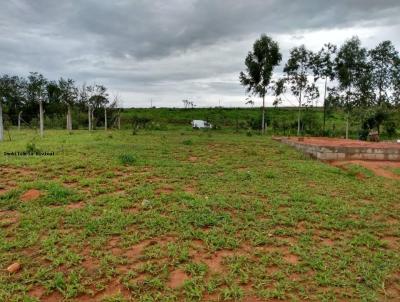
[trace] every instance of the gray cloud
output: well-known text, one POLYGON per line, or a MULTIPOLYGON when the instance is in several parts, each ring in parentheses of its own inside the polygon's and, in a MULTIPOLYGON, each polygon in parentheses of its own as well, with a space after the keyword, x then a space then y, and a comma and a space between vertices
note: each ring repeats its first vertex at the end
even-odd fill
POLYGON ((210 104, 212 98, 224 95, 232 99, 231 105, 243 97, 243 90, 237 82, 237 75, 243 67, 243 59, 255 38, 262 32, 270 34, 280 41, 284 54, 292 46, 301 43, 319 46, 333 38, 332 30, 350 36, 334 38, 339 42, 352 35, 365 33, 364 42, 372 45, 384 37, 393 40, 398 47, 400 42, 396 34, 400 29, 400 2, 393 0, 376 1, 368 0, 339 1, 243 0, 156 0, 152 1, 144 0, 131 1, 79 0, 63 1, 41 0, 10 0, 3 4, 0 13, 0 65, 5 73, 25 74, 29 71, 36 70, 50 77, 72 77, 82 82, 101 81, 115 92, 121 91, 127 105, 141 105, 144 98, 154 95, 160 99, 160 104, 171 105, 172 99, 179 103, 179 99, 193 96, 204 100, 204 104, 210 104))

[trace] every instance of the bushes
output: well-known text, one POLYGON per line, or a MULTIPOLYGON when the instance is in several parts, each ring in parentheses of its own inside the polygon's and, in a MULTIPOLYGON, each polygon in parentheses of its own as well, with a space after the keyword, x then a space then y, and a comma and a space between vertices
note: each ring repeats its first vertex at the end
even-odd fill
POLYGON ((124 165, 133 165, 136 161, 135 157, 133 155, 129 154, 122 154, 118 156, 118 158, 121 164, 124 165))

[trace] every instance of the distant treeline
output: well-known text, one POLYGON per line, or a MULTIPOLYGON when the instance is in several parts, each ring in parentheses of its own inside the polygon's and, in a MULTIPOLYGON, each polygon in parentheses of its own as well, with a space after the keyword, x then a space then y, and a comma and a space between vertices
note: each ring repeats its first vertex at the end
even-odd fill
POLYGON ((6 128, 12 125, 35 128, 39 127, 62 128, 69 130, 81 128, 85 128, 90 130, 98 127, 117 126, 118 118, 118 98, 110 99, 105 86, 97 84, 91 85, 84 85, 77 87, 74 80, 61 78, 58 81, 46 79, 43 75, 32 71, 27 78, 18 76, 2 75, 0 78, 0 109, 2 109, 3 124, 6 128))
MULTIPOLYGON (((261 108, 256 107, 252 108, 217 108, 136 108, 124 109, 121 113, 121 123, 123 127, 131 129, 132 127, 156 130, 164 130, 174 128, 190 127, 190 122, 195 119, 207 120, 212 123, 215 129, 219 129, 233 131, 253 131, 257 132, 261 130, 261 122, 262 112, 261 108)), ((323 121, 324 109, 320 107, 307 107, 303 109, 301 117, 301 126, 302 134, 307 135, 323 135, 339 137, 345 136, 346 124, 346 113, 340 108, 329 106, 326 111, 326 128, 323 132, 323 121)), ((275 107, 266 109, 267 133, 278 135, 296 135, 297 131, 297 125, 298 109, 293 107, 275 107)), ((400 112, 394 109, 388 112, 388 116, 382 126, 382 135, 386 138, 393 138, 396 133, 396 128, 400 119, 400 112)), ((353 111, 353 118, 350 122, 350 136, 354 138, 359 138, 362 131, 365 111, 353 111)))
MULTIPOLYGON (((339 108, 346 113, 346 123, 349 130, 350 122, 355 119, 361 119, 360 132, 360 138, 365 139, 372 130, 380 133, 382 125, 386 124, 387 130, 392 133, 395 129, 392 111, 400 106, 400 57, 398 52, 391 41, 383 41, 371 50, 363 47, 360 40, 356 37, 351 38, 339 47, 332 44, 327 44, 318 52, 309 51, 304 44, 291 49, 289 57, 283 68, 283 76, 279 79, 273 78, 273 69, 280 64, 282 60, 278 42, 264 34, 254 42, 252 50, 248 52, 244 62, 246 69, 239 76, 241 83, 251 95, 260 96, 263 100, 263 105, 267 93, 276 97, 273 104, 278 105, 282 103, 281 96, 288 92, 297 99, 298 108, 297 129, 297 135, 307 132, 306 127, 307 122, 302 120, 302 108, 310 106, 322 95, 324 100, 323 130, 330 130, 324 127, 326 119, 327 107, 339 108)), ((248 99, 247 103, 254 104, 252 100, 248 99)), ((318 131, 319 127, 310 131, 318 131)), ((346 131, 347 136, 350 131, 346 131)))

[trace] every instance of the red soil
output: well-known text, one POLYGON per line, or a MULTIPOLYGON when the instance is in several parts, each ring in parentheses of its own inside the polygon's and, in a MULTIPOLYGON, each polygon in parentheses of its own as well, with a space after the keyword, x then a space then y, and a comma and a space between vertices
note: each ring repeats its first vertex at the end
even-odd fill
POLYGON ((179 269, 174 271, 170 274, 170 279, 168 283, 168 286, 171 288, 177 288, 182 286, 186 280, 190 279, 189 278, 185 272, 179 269))
POLYGON ((33 189, 31 189, 27 191, 21 196, 21 200, 25 202, 28 201, 34 200, 40 197, 41 194, 39 190, 33 189))
POLYGON ((391 142, 369 142, 357 140, 347 139, 332 138, 320 137, 307 137, 301 138, 295 137, 291 137, 287 139, 301 144, 320 146, 333 147, 352 147, 375 148, 393 148, 400 149, 400 144, 391 142))
POLYGON ((400 175, 398 175, 389 170, 392 168, 400 168, 400 162, 384 161, 372 161, 354 160, 350 160, 348 161, 334 161, 329 163, 333 165, 341 168, 346 169, 346 165, 350 164, 354 164, 359 165, 367 169, 372 171, 375 175, 384 177, 392 179, 400 179, 400 175))

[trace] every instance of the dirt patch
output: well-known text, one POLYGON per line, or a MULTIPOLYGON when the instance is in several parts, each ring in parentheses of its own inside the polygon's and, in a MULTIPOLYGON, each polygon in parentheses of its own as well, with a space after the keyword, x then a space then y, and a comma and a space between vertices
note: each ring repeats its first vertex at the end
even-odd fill
POLYGON ((31 189, 27 191, 21 196, 21 200, 24 202, 31 201, 36 199, 40 197, 41 193, 39 190, 33 189, 31 189))
POLYGON ((21 176, 30 176, 36 173, 27 168, 17 167, 0 167, 1 171, 3 175, 21 176))
POLYGON ((161 177, 155 176, 151 176, 146 179, 148 181, 146 182, 153 183, 159 183, 164 181, 165 179, 161 177))
POLYGON ((92 273, 96 271, 99 267, 100 265, 100 261, 94 257, 92 256, 90 247, 88 246, 86 246, 83 250, 81 254, 83 256, 83 260, 81 262, 81 267, 82 267, 87 271, 90 273, 92 273))
POLYGON ((397 237, 391 236, 386 236, 382 238, 382 239, 388 247, 392 249, 396 249, 399 245, 398 242, 399 242, 397 237))
POLYGON ((381 299, 383 300, 388 301, 397 301, 400 296, 400 272, 396 272, 392 277, 385 281, 384 286, 384 291, 385 299, 381 299))
POLYGON ((145 240, 129 248, 129 250, 124 253, 124 257, 125 256, 130 260, 134 260, 138 259, 141 255, 144 249, 150 244, 151 240, 145 240))
POLYGON ((292 138, 288 138, 288 140, 296 142, 303 144, 316 146, 335 147, 351 147, 374 148, 391 148, 400 149, 400 144, 395 143, 391 142, 370 142, 357 140, 347 139, 332 138, 320 137, 305 137, 300 139, 296 137, 292 138))
MULTIPOLYGON (((394 173, 389 169, 396 168, 400 168, 400 162, 384 161, 373 161, 353 160, 348 161, 333 161, 329 163, 332 165, 338 167, 345 170, 347 169, 346 166, 350 164, 353 164, 361 166, 373 172, 375 175, 392 179, 400 179, 400 175, 394 173)), ((360 175, 356 176, 361 179, 365 177, 360 175)))
POLYGON ((84 207, 85 205, 85 203, 83 202, 76 202, 78 203, 73 203, 66 206, 66 209, 80 209, 84 207))
POLYGON ((288 254, 283 257, 283 258, 286 262, 290 264, 295 265, 299 263, 299 259, 298 256, 292 254, 288 254))
MULTIPOLYGON (((98 302, 103 301, 107 298, 109 298, 113 297, 117 295, 121 295, 124 299, 128 300, 130 297, 130 293, 128 289, 124 287, 118 279, 113 279, 102 291, 98 292, 93 295, 82 295, 76 298, 74 301, 79 301, 81 302, 86 301, 84 302, 94 301, 98 302)), ((63 300, 58 300, 61 301, 63 300)))
POLYGON ((37 287, 33 287, 29 292, 29 296, 39 299, 41 299, 44 295, 46 291, 44 287, 40 286, 35 286, 37 287))
POLYGON ((181 287, 184 283, 185 281, 189 279, 188 275, 183 271, 180 269, 173 271, 170 275, 169 281, 168 283, 168 287, 173 288, 173 289, 181 287))
POLYGON ((234 255, 234 252, 229 250, 220 250, 222 251, 217 251, 216 253, 209 255, 205 255, 202 253, 197 253, 194 257, 194 261, 197 262, 202 262, 208 266, 210 271, 213 273, 219 273, 224 271, 224 265, 223 263, 225 258, 234 255))
POLYGON ((184 190, 187 194, 188 193, 192 194, 196 192, 195 188, 192 186, 188 186, 184 188, 184 190))
POLYGON ((124 212, 131 214, 136 214, 140 212, 140 209, 137 207, 129 207, 131 208, 126 208, 125 207, 124 212))
POLYGON ((120 241, 120 237, 112 237, 109 241, 107 247, 108 245, 108 250, 114 255, 120 255, 124 252, 123 251, 119 246, 120 241))
POLYGON ((160 188, 155 191, 156 195, 170 194, 174 192, 174 189, 170 187, 162 187, 164 188, 160 188))
POLYGON ((279 271, 281 270, 276 266, 275 265, 273 266, 266 267, 268 268, 266 270, 268 275, 273 275, 279 271))
POLYGON ((198 159, 198 157, 196 156, 190 156, 188 159, 189 162, 196 162, 198 159))
POLYGON ((8 227, 12 225, 17 224, 19 220, 19 212, 15 211, 0 211, 0 225, 3 227, 8 227))
POLYGON ((62 301, 64 300, 62 296, 59 292, 54 291, 48 295, 43 295, 40 297, 40 301, 43 302, 57 302, 62 301))
POLYGON ((328 238, 322 238, 321 241, 322 244, 328 246, 334 246, 335 242, 332 240, 328 238))

